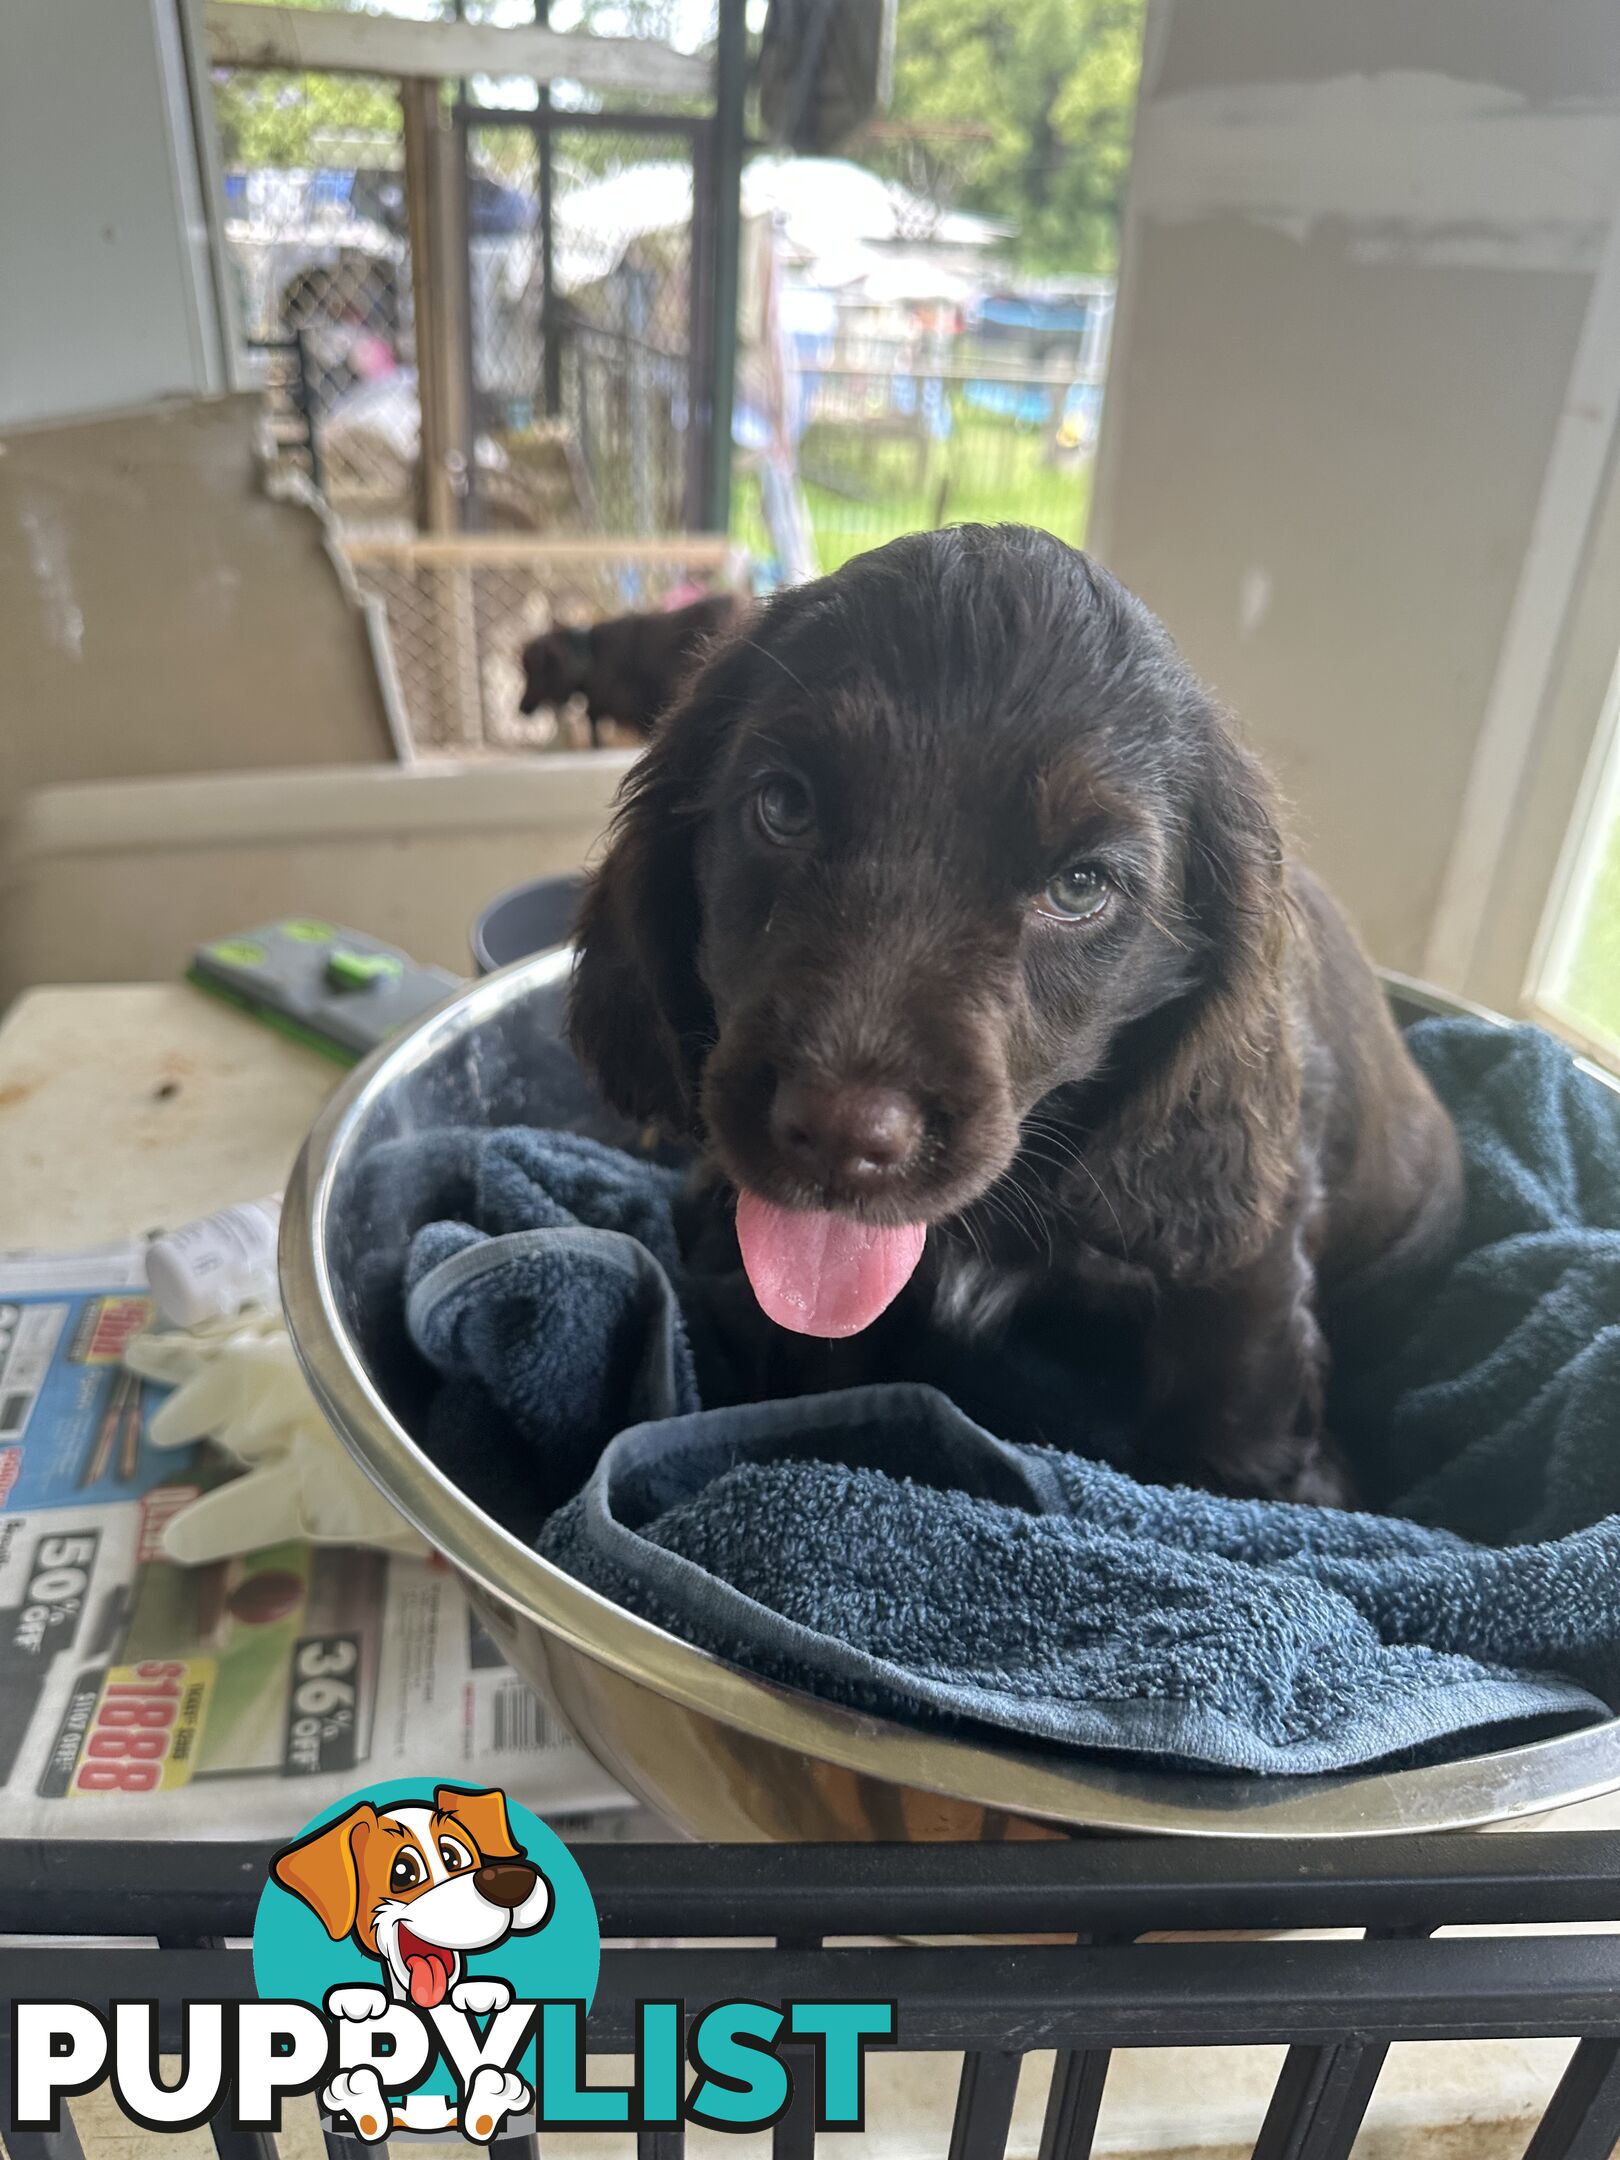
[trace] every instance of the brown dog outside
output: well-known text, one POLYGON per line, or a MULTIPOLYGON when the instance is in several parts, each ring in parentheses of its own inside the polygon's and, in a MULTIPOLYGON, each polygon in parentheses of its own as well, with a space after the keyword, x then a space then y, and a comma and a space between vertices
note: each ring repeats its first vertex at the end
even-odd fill
POLYGON ((747 606, 735 593, 709 595, 678 609, 630 613, 595 624, 558 628, 530 642, 523 650, 524 689, 518 710, 526 716, 546 706, 559 711, 576 696, 584 696, 593 747, 602 747, 604 724, 613 724, 643 739, 650 736, 659 718, 675 700, 707 643, 737 627, 747 606))

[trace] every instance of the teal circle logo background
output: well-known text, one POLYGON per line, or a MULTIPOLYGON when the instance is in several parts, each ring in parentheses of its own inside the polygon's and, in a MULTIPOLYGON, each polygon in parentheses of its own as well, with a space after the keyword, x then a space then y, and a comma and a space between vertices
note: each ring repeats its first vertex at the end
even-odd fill
MULTIPOLYGON (((529 1933, 513 1932, 490 1950, 466 1956, 466 1976, 503 1978, 522 2001, 577 2000, 590 2008, 600 1968, 600 1932, 593 1897, 578 1864, 562 1841, 522 1803, 503 1793, 514 1840, 549 1881, 554 1901, 544 1925, 529 1933)), ((334 1943, 314 1911, 271 1877, 261 1894, 255 1918, 252 1951, 255 1985, 261 2000, 297 2000, 320 2010, 330 1988, 347 1985, 390 1986, 383 1966, 350 1937, 334 1943)), ((380 1811, 393 1804, 432 1805, 437 1789, 467 1790, 451 1778, 389 1780, 360 1788, 312 1816, 285 1844, 295 1843, 368 1801, 380 1811)), ((425 2093, 453 2094, 455 2081, 441 2056, 414 2089, 425 2093)), ((516 2068, 533 2086, 535 2052, 532 2042, 516 2068)))

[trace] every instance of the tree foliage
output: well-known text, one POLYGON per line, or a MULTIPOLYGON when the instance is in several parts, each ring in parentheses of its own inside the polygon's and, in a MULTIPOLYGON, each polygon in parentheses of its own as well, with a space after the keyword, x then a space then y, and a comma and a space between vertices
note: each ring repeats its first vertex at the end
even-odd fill
POLYGON ((222 161, 228 169, 273 167, 346 169, 389 162, 388 150, 402 135, 401 109, 395 84, 356 76, 229 70, 216 73, 214 101, 222 161))
MULTIPOLYGON (((396 83, 342 74, 307 74, 230 69, 214 71, 214 107, 222 162, 227 169, 348 167, 386 162, 378 153, 402 135, 401 113, 396 83)), ((344 12, 346 0, 283 0, 285 4, 313 11, 344 12)))
MULTIPOLYGON (((952 206, 975 210, 1012 226, 1017 259, 1034 272, 1105 271, 1114 268, 1140 61, 1145 0, 899 0, 893 121, 921 124, 921 133, 906 143, 903 126, 852 146, 852 153, 952 206)), ((236 71, 216 78, 216 107, 226 165, 303 167, 383 162, 377 149, 398 138, 401 120, 394 85, 352 77, 267 75, 236 71)), ((606 33, 670 36, 684 12, 678 0, 580 0, 555 14, 606 33)), ((668 156, 669 144, 648 140, 640 155, 668 156)), ((303 6, 341 6, 344 0, 294 0, 303 6)), ((485 156, 497 156, 500 144, 486 136, 485 156)))
POLYGON ((1115 264, 1140 62, 1144 0, 899 0, 893 119, 975 131, 954 153, 943 135, 938 163, 960 176, 956 205, 1004 220, 1016 229, 1015 250, 1026 268, 1047 272, 1111 271, 1115 264))

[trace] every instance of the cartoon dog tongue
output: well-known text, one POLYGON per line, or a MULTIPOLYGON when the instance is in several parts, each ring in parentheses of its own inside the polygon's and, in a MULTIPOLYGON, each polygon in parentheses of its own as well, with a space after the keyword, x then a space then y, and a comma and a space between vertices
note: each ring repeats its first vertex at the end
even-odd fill
POLYGON ((827 1212, 784 1209, 745 1190, 739 1193, 736 1223, 743 1264, 758 1303, 769 1318, 784 1329, 821 1338, 843 1338, 864 1330, 888 1307, 912 1275, 922 1255, 926 1231, 922 1223, 882 1229, 827 1212))
POLYGON ((407 1971, 410 1997, 414 2005, 425 2010, 437 2007, 443 2000, 448 1990, 452 1969, 450 1955, 442 1947, 425 1943, 407 1928, 401 1927, 399 1934, 399 1950, 407 1971))

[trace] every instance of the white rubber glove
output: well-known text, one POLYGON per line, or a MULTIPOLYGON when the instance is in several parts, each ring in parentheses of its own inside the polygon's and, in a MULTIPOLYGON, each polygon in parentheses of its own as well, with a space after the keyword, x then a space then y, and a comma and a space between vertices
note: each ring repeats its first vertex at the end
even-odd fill
POLYGON ((161 1539, 168 1557, 184 1564, 202 1564, 291 1539, 369 1546, 419 1557, 430 1549, 349 1457, 305 1384, 280 1313, 252 1309, 187 1330, 148 1331, 126 1346, 125 1363, 143 1378, 175 1390, 154 1413, 146 1436, 157 1447, 177 1447, 208 1438, 243 1464, 244 1474, 203 1494, 167 1522, 161 1539))

